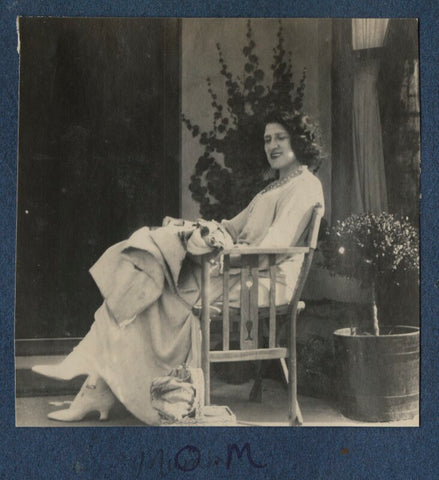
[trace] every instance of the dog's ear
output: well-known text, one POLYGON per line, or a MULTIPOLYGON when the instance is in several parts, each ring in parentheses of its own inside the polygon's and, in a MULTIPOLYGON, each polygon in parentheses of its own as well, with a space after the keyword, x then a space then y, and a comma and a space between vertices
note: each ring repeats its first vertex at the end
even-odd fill
POLYGON ((208 227, 206 225, 202 225, 201 227, 200 225, 200 233, 201 237, 205 237, 205 236, 209 235, 210 231, 208 227))
POLYGON ((178 236, 180 241, 185 249, 187 249, 187 244, 189 239, 193 233, 193 230, 183 230, 178 232, 178 236))

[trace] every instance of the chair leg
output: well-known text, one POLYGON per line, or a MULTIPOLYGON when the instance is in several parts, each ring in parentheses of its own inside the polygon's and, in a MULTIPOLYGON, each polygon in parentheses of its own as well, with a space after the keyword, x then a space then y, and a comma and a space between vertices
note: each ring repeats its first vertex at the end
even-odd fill
POLYGON ((208 262, 206 256, 202 256, 202 266, 201 279, 202 285, 201 294, 202 300, 201 323, 202 338, 201 347, 201 364, 204 376, 205 405, 210 405, 210 361, 209 357, 210 353, 210 301, 209 297, 210 287, 210 267, 208 262))
POLYGON ((296 426, 300 426, 303 425, 303 418, 299 403, 298 402, 297 397, 296 399, 296 426))
MULTIPOLYGON (((303 418, 302 414, 298 400, 296 395, 296 417, 294 421, 294 426, 299 426, 303 425, 303 418)), ((281 357, 280 361, 282 369, 287 386, 288 388, 288 370, 285 359, 281 357)))
POLYGON ((286 383, 288 384, 288 370, 285 359, 283 358, 281 358, 279 359, 281 364, 282 370, 284 377, 286 383))
MULTIPOLYGON (((249 395, 249 401, 258 403, 262 403, 262 385, 263 379, 265 375, 267 363, 260 360, 256 362, 256 377, 249 395)), ((263 333, 261 328, 259 331, 259 345, 262 345, 263 347, 267 347, 268 343, 266 338, 263 333)))
POLYGON ((263 362, 259 360, 258 362, 257 360, 257 368, 256 377, 249 395, 249 401, 254 402, 261 403, 262 401, 262 391, 263 369, 263 362))
POLYGON ((301 423, 299 417, 301 417, 300 409, 298 409, 297 392, 296 359, 296 316, 294 312, 289 325, 288 339, 289 355, 286 361, 286 365, 288 373, 288 404, 289 422, 291 426, 297 426, 301 423))

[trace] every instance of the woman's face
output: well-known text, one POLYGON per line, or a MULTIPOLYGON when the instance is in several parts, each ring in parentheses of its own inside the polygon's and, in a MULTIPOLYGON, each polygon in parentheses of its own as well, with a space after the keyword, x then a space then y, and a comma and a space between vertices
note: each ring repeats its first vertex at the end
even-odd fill
POLYGON ((286 129, 281 124, 275 123, 270 123, 265 126, 264 140, 266 156, 271 168, 278 170, 288 170, 292 165, 298 163, 290 145, 290 137, 286 129))

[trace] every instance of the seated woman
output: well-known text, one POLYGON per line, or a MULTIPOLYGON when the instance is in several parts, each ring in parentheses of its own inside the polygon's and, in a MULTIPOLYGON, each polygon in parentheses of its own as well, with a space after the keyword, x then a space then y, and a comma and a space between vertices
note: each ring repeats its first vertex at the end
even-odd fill
MULTIPOLYGON (((185 362, 197 364, 199 351, 199 323, 191 309, 200 299, 199 276, 201 266, 186 257, 186 250, 178 238, 193 233, 193 227, 170 225, 156 230, 141 229, 128 240, 110 248, 90 271, 102 293, 104 300, 87 335, 64 361, 57 365, 40 365, 33 368, 35 372, 54 378, 65 380, 86 374, 88 378, 68 409, 51 412, 49 418, 62 421, 79 421, 89 412, 98 411, 102 420, 107 417, 116 397, 133 414, 148 425, 160 424, 159 413, 152 407, 150 390, 152 381, 185 362)), ((231 220, 223 220, 222 227, 235 244, 245 244, 264 247, 286 247, 300 244, 304 238, 315 204, 324 204, 321 183, 307 166, 316 164, 320 152, 306 124, 297 121, 298 116, 287 112, 273 112, 265 118, 264 145, 269 166, 278 172, 278 179, 261 191, 244 210, 231 220)), ((276 303, 286 303, 297 278, 302 259, 293 258, 286 259, 278 266, 276 303)), ((211 280, 211 297, 214 301, 222 292, 222 275, 217 272, 211 280)), ((239 280, 230 281, 230 302, 239 302, 239 280)), ((262 281, 261 303, 267 303, 269 284, 262 281)))

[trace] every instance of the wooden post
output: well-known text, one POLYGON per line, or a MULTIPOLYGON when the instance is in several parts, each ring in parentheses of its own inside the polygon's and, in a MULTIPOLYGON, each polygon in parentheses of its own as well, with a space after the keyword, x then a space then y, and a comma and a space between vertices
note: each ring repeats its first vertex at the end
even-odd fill
POLYGON ((210 265, 207 258, 207 254, 202 257, 201 285, 202 285, 201 297, 202 307, 201 316, 202 338, 202 343, 201 362, 204 375, 205 397, 205 405, 210 405, 210 364, 209 360, 210 344, 210 317, 209 313, 210 307, 210 300, 209 296, 210 288, 210 265))

